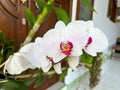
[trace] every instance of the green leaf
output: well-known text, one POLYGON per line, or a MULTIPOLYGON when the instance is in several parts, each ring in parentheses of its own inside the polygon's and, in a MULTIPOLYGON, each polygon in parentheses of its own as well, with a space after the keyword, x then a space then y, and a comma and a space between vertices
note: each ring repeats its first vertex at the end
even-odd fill
POLYGON ((69 22, 69 18, 67 12, 63 9, 55 7, 53 7, 56 13, 58 20, 62 21, 66 24, 70 23, 69 22))
POLYGON ((0 80, 0 90, 29 90, 27 86, 26 86, 20 81, 6 80, 0 80))
POLYGON ((23 83, 27 86, 31 85, 36 79, 34 78, 30 78, 23 81, 23 83))
POLYGON ((62 81, 67 74, 68 70, 68 68, 65 68, 67 69, 63 71, 61 75, 60 73, 59 80, 60 81, 62 81))
POLYGON ((84 52, 81 56, 81 60, 80 61, 88 64, 92 64, 94 58, 91 56, 85 53, 84 52))
POLYGON ((90 56, 87 61, 88 61, 89 64, 93 64, 92 63, 94 59, 92 56, 90 56))
POLYGON ((3 58, 1 54, 0 55, 0 64, 3 62, 3 58))
POLYGON ((32 27, 33 27, 34 24, 36 20, 36 18, 32 11, 26 7, 24 8, 25 12, 28 22, 29 26, 32 27))
POLYGON ((34 87, 35 88, 36 88, 42 84, 45 79, 43 75, 42 77, 38 78, 38 79, 34 87))
POLYGON ((80 61, 82 62, 86 62, 87 58, 86 59, 86 54, 84 53, 79 57, 81 58, 80 61))
POLYGON ((53 74, 48 75, 49 78, 51 78, 55 75, 53 74))
POLYGON ((3 32, 1 30, 0 32, 0 42, 3 43, 4 43, 5 40, 5 36, 3 32))
POLYGON ((44 1, 45 0, 35 0, 36 2, 37 7, 40 9, 41 12, 46 4, 44 1))
POLYGON ((92 5, 91 4, 88 0, 81 0, 85 6, 86 6, 91 10, 96 12, 92 5))

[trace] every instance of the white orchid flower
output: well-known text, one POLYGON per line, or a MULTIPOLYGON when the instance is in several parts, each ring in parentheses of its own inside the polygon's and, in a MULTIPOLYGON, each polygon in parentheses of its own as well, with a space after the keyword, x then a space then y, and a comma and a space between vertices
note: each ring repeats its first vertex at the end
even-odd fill
POLYGON ((82 50, 85 46, 87 43, 88 35, 89 31, 88 30, 90 26, 91 28, 91 23, 83 21, 77 20, 79 21, 75 21, 71 22, 66 26, 62 21, 58 21, 55 26, 55 28, 48 31, 43 37, 42 45, 41 45, 42 47, 45 51, 47 55, 53 58, 53 62, 57 63, 58 62, 59 62, 67 56, 70 56, 71 58, 71 60, 68 60, 69 65, 74 69, 76 68, 79 63, 78 62, 79 60, 78 59, 81 54, 82 54, 82 50), (76 65, 75 63, 75 67, 72 63, 73 63, 73 62, 78 64, 76 65), (77 57, 77 59, 73 60, 74 57, 77 57), (72 57, 73 55, 73 59, 72 57))
MULTIPOLYGON (((91 55, 94 56, 98 55, 97 54, 97 52, 102 52, 108 45, 108 41, 106 35, 102 32, 103 31, 97 28, 94 28, 93 24, 92 26, 93 27, 89 28, 89 33, 88 42, 84 49, 85 51, 86 52, 91 55)), ((92 24, 94 23, 91 21, 88 22, 92 24)))
POLYGON ((26 57, 26 53, 25 53, 17 52, 19 53, 15 53, 15 54, 10 56, 7 61, 4 68, 4 74, 6 70, 7 70, 9 74, 19 74, 26 70, 30 68, 31 69, 35 69, 35 67, 28 61, 26 57))
POLYGON ((32 43, 27 44, 20 49, 19 52, 15 53, 15 54, 9 57, 7 63, 5 64, 4 73, 7 69, 8 73, 13 74, 19 74, 28 69, 28 68, 35 69, 36 67, 41 68, 42 68, 43 71, 46 72, 49 70, 52 65, 52 64, 51 60, 50 62, 48 56, 46 59, 46 56, 41 49, 40 47, 39 49, 40 41, 41 43, 41 38, 36 38, 35 43, 34 42, 32 43))
POLYGON ((80 56, 82 54, 82 50, 85 46, 87 42, 88 34, 88 25, 86 25, 86 22, 82 21, 76 21, 69 23, 66 27, 65 25, 62 21, 58 21, 55 26, 55 28, 48 31, 43 37, 42 45, 41 45, 42 47, 45 51, 47 55, 53 58, 53 62, 57 63, 58 62, 67 56, 80 56))
POLYGON ((28 53, 28 59, 35 67, 40 68, 45 72, 48 72, 52 66, 52 58, 48 57, 44 52, 41 47, 41 42, 42 38, 38 37, 40 38, 36 38, 35 43, 34 42, 31 48, 29 48, 28 53))

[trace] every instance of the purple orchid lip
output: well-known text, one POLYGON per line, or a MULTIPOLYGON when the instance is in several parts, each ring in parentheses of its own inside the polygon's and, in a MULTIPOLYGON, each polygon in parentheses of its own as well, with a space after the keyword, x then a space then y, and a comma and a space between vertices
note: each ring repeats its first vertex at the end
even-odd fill
POLYGON ((89 37, 88 40, 87 45, 91 44, 92 42, 92 37, 89 37))
POLYGON ((53 58, 46 56, 46 57, 49 61, 53 62, 53 58))
POLYGON ((68 41, 66 42, 61 42, 60 45, 60 49, 62 50, 62 54, 63 52, 64 54, 69 56, 71 53, 73 46, 72 42, 68 41))

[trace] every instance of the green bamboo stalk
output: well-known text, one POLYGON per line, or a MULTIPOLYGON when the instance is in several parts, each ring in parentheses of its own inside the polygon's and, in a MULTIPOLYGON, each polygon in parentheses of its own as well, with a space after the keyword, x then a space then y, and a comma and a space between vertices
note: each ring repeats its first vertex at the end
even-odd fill
MULTIPOLYGON (((43 9, 43 10, 39 15, 35 23, 32 28, 29 32, 28 35, 22 45, 24 45, 30 42, 37 31, 45 18, 48 14, 49 13, 49 9, 46 5, 43 9)), ((56 0, 48 0, 47 5, 52 5, 55 1, 56 0)))

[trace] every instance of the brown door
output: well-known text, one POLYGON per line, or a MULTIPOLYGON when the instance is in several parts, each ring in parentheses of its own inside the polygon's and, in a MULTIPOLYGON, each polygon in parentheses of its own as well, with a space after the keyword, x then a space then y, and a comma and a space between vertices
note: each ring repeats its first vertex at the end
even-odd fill
MULTIPOLYGON (((22 4, 21 0, 0 0, 0 30, 4 32, 7 38, 8 38, 19 41, 19 42, 23 42, 26 36, 29 31, 29 29, 28 25, 26 21, 25 15, 23 7, 26 6, 29 8, 37 15, 39 12, 36 7, 35 4, 34 0, 27 0, 27 2, 23 3, 22 4)), ((40 28, 36 34, 35 37, 38 36, 43 36, 43 35, 48 29, 53 28, 56 22, 57 22, 57 18, 55 12, 51 12, 48 16, 44 21, 40 28)), ((57 6, 65 9, 69 15, 70 18, 71 16, 71 12, 72 0, 56 0, 55 5, 57 6)), ((54 83, 58 80, 58 76, 57 75, 51 79, 45 81, 39 88, 35 89, 36 90, 44 90, 48 87, 54 83)), ((33 89, 34 88, 30 89, 33 90, 33 89)))
MULTIPOLYGON (((22 4, 21 0, 0 0, 0 30, 3 31, 8 38, 19 41, 19 42, 23 42, 29 30, 28 24, 27 23, 26 18, 23 7, 26 6, 28 7, 37 15, 39 12, 36 7, 34 3, 34 0, 27 0, 27 2, 23 3, 22 4)), ((57 20, 55 13, 56 12, 51 12, 45 20, 41 26, 39 30, 36 35, 37 36, 43 36, 43 35, 48 29, 52 28, 57 20)), ((71 10, 70 5, 72 1, 73 0, 56 0, 55 6, 56 4, 56 6, 64 8, 70 16, 70 12, 71 10)))
POLYGON ((21 0, 0 0, 0 30, 4 32, 7 38, 8 38, 19 41, 20 42, 22 42, 24 39, 27 33, 27 24, 25 24, 25 16, 23 8, 23 4, 19 1, 21 0), (24 24, 22 24, 22 21, 24 21, 24 24))

